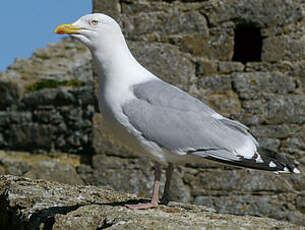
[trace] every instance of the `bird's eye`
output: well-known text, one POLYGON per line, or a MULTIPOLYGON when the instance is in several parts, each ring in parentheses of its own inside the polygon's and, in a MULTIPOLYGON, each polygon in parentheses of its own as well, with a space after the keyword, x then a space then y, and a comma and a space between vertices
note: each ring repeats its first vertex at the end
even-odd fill
POLYGON ((100 21, 93 19, 95 20, 91 20, 91 24, 93 25, 97 25, 99 22, 100 21))

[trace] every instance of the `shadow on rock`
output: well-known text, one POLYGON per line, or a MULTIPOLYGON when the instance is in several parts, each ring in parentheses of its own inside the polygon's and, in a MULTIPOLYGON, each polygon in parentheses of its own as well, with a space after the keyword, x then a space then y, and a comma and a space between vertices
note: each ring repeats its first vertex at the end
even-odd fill
POLYGON ((54 216, 57 214, 62 214, 64 215, 79 208, 80 207, 86 205, 75 205, 73 206, 51 207, 49 208, 42 209, 35 212, 31 215, 29 222, 29 229, 33 230, 40 229, 40 228, 43 223, 43 229, 47 230, 52 228, 55 222, 54 216))
POLYGON ((68 213, 76 210, 81 207, 86 206, 93 205, 106 206, 110 206, 114 207, 121 206, 123 207, 129 204, 136 204, 140 202, 143 203, 150 202, 150 200, 142 199, 131 199, 133 200, 128 200, 125 202, 119 202, 99 203, 100 202, 94 203, 96 202, 85 204, 79 204, 71 206, 64 206, 52 207, 39 210, 38 210, 32 214, 29 221, 29 225, 28 229, 34 230, 39 229, 43 226, 43 229, 47 230, 52 228, 55 222, 55 215, 60 214, 64 215, 68 214, 68 213))

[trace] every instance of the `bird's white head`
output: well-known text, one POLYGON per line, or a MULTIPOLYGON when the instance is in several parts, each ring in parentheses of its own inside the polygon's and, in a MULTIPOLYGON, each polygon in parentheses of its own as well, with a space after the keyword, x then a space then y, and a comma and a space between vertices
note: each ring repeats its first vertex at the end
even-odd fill
POLYGON ((57 26, 54 32, 58 34, 68 34, 78 39, 82 42, 93 51, 98 48, 102 49, 111 46, 117 45, 121 43, 125 43, 125 41, 121 31, 120 27, 116 21, 110 17, 104 14, 98 13, 93 13, 95 14, 90 14, 83 16, 75 22, 70 24, 64 24, 57 26))
MULTIPOLYGON (((86 45, 90 49, 96 64, 97 64, 97 71, 102 78, 103 79, 109 79, 113 81, 121 82, 122 78, 128 74, 130 76, 134 76, 129 78, 130 82, 137 80, 135 76, 142 75, 137 73, 149 72, 141 66, 134 58, 128 48, 119 25, 115 20, 108 16, 100 13, 95 13, 93 14, 85 15, 75 22, 70 24, 64 24, 57 26, 54 33, 61 34, 68 34, 76 38, 86 45)), ((152 74, 147 74, 143 76, 152 76, 152 74)))

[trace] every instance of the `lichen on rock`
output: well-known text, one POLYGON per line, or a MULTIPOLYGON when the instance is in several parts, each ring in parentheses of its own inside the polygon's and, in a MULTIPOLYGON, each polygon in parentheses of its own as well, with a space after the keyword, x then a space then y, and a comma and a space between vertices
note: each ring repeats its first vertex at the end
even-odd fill
POLYGON ((282 222, 267 218, 262 218, 246 216, 238 216, 219 214, 215 214, 213 210, 202 206, 188 205, 172 202, 167 206, 161 206, 156 209, 135 211, 124 207, 125 204, 134 202, 138 198, 134 195, 118 192, 100 187, 88 186, 76 186, 62 184, 40 180, 33 180, 26 178, 14 176, 0 176, 0 229, 10 229, 14 230, 25 229, 48 229, 65 230, 69 229, 73 230, 82 229, 92 230, 99 229, 206 229, 226 229, 230 230, 235 229, 247 229, 251 230, 262 229, 303 229, 287 222, 282 222))

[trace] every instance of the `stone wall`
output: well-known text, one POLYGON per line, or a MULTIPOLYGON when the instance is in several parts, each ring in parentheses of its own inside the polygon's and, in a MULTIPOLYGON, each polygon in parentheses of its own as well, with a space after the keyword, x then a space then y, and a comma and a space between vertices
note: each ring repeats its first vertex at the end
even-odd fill
MULTIPOLYGON (((93 0, 94 11, 106 13, 117 19, 120 23, 129 45, 137 60, 154 73, 165 80, 180 87, 208 104, 217 111, 229 117, 237 119, 247 125, 263 146, 292 156, 300 161, 300 168, 305 171, 305 33, 304 0, 239 0, 189 1, 107 0, 93 0), (261 52, 248 56, 243 56, 243 50, 252 48, 261 52)), ((149 196, 153 180, 153 163, 148 159, 134 157, 133 153, 104 138, 101 116, 98 112, 95 93, 97 89, 91 69, 91 55, 85 47, 70 39, 64 39, 63 43, 53 44, 44 49, 37 50, 29 60, 18 59, 6 72, 0 74, 0 149, 26 151, 33 153, 56 151, 80 154, 82 159, 68 167, 69 175, 77 178, 75 183, 108 186, 118 190, 149 196)), ((213 207, 217 212, 244 215, 266 216, 300 224, 305 223, 305 175, 280 176, 216 165, 211 162, 199 162, 177 167, 174 173, 171 199, 213 207)), ((17 160, 14 152, 14 160, 10 154, 0 155, 0 174, 16 174, 39 178, 39 173, 33 173, 37 164, 27 158, 27 164, 21 163, 25 157, 17 160)), ((56 167, 46 169, 50 175, 43 177, 59 181, 59 174, 53 173, 56 167)), ((54 159, 48 159, 45 165, 56 164, 54 159)), ((71 182, 68 177, 59 182, 71 182)))
POLYGON ((92 118, 96 108, 96 99, 94 95, 93 77, 91 67, 91 56, 87 49, 80 44, 73 42, 68 38, 59 44, 52 44, 44 49, 36 50, 33 55, 29 60, 17 59, 13 65, 9 67, 5 73, 1 73, 0 84, 0 95, 1 99, 0 104, 0 148, 36 152, 46 152, 58 150, 73 153, 85 153, 92 152, 92 118))
MULTIPOLYGON (((109 14, 120 22, 130 48, 139 62, 161 78, 187 91, 196 97, 204 101, 220 113, 239 120, 247 125, 263 146, 290 155, 299 160, 303 169, 305 164, 305 41, 304 37, 305 27, 305 1, 252 0, 180 1, 114 0, 116 1, 94 0, 94 11, 109 14)), ((305 186, 304 175, 283 177, 264 173, 235 169, 208 163, 191 163, 183 167, 179 166, 175 172, 172 198, 177 200, 210 206, 222 213, 261 215, 279 219, 284 219, 299 223, 305 223, 304 198, 305 186)), ((152 163, 147 159, 137 159, 124 153, 109 142, 101 141, 102 137, 101 119, 97 113, 94 119, 94 142, 97 155, 93 156, 93 167, 88 182, 100 185, 112 185, 115 189, 139 193, 143 192, 148 193, 152 186, 152 163)))

